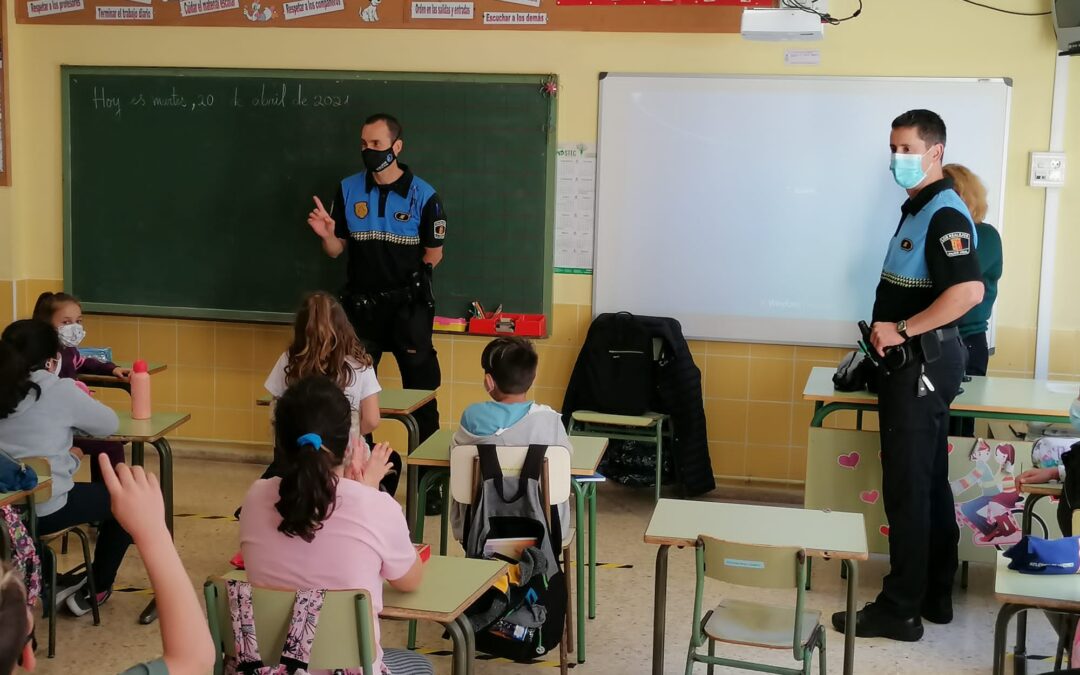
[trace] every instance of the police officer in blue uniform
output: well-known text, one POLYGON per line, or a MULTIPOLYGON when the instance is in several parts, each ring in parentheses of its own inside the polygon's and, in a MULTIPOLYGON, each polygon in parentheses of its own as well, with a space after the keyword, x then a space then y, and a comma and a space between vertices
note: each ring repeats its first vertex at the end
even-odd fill
MULTIPOLYGON (((362 159, 366 170, 342 180, 330 213, 315 196, 315 209, 309 214, 308 223, 322 241, 323 252, 334 258, 348 251, 347 283, 341 298, 359 337, 377 366, 384 352, 392 352, 399 366, 404 388, 435 390, 441 383, 441 370, 432 341, 434 302, 431 286, 431 272, 442 259, 447 223, 442 203, 434 188, 397 161, 403 149, 402 125, 388 114, 375 114, 365 121, 361 131, 362 159)), ((414 413, 422 442, 439 428, 439 414, 434 400, 414 413)), ((400 470, 400 458, 395 463, 400 470)))
MULTIPOLYGON (((889 523, 890 571, 877 598, 857 613, 856 635, 917 642, 923 635, 922 617, 934 623, 949 623, 952 618, 951 590, 958 561, 958 531, 949 481, 947 441, 949 406, 958 392, 965 366, 965 352, 956 327, 958 320, 982 300, 984 288, 976 253, 976 232, 967 208, 941 171, 947 130, 939 115, 927 110, 912 110, 893 120, 890 139, 893 177, 910 195, 901 208, 901 218, 887 253, 874 304, 871 343, 884 365, 879 374, 879 416, 884 509, 889 523)), ((843 633, 847 614, 840 612, 832 616, 833 626, 843 633)))

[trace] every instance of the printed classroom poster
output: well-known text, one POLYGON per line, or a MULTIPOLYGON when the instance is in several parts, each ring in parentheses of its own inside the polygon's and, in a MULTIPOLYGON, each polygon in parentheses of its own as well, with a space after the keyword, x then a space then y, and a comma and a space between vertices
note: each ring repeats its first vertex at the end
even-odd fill
POLYGON ((594 220, 595 208, 596 152, 595 143, 565 143, 559 145, 557 153, 557 178, 554 267, 556 273, 573 274, 591 274, 593 267, 594 220))

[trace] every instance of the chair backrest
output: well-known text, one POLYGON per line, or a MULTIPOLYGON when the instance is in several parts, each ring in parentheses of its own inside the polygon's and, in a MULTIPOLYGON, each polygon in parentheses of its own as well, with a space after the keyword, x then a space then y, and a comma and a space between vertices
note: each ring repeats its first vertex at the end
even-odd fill
MULTIPOLYGON (((312 650, 309 669, 363 668, 365 675, 374 675, 373 666, 376 652, 373 617, 370 592, 364 590, 326 591, 312 650)), ((288 631, 295 599, 295 591, 252 586, 252 601, 259 653, 266 665, 273 665, 278 663, 288 631)), ((204 585, 209 628, 217 651, 215 673, 222 673, 222 655, 235 656, 235 644, 233 636, 226 577, 210 577, 204 585)))
MULTIPOLYGON (((476 445, 463 445, 451 448, 450 459, 450 489, 453 500, 463 504, 471 504, 475 494, 475 477, 478 470, 478 451, 476 445)), ((561 504, 569 499, 571 489, 570 480, 571 472, 570 450, 561 446, 548 446, 545 456, 545 465, 547 469, 547 491, 549 505, 561 504)), ((500 465, 505 475, 513 475, 520 471, 528 451, 528 446, 498 446, 496 449, 500 465)))
POLYGON ((800 569, 805 563, 805 554, 802 549, 791 547, 779 547, 743 544, 725 541, 702 535, 699 540, 703 546, 704 570, 705 576, 734 585, 781 589, 796 588, 799 584, 800 569))
MULTIPOLYGON (((27 465, 31 467, 39 477, 43 477, 51 476, 51 467, 47 459, 43 457, 32 457, 21 460, 27 465)), ((50 480, 49 485, 34 494, 34 501, 38 504, 42 503, 51 499, 52 493, 52 485, 50 480)))

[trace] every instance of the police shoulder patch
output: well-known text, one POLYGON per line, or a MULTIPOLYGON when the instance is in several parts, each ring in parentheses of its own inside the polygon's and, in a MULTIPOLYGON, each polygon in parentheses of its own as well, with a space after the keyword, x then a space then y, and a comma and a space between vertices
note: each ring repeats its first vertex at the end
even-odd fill
POLYGON ((446 230, 446 220, 438 220, 433 223, 433 233, 435 238, 440 240, 445 238, 446 230))
POLYGON ((407 212, 399 212, 394 213, 395 220, 402 222, 408 222, 412 216, 407 212))
POLYGON ((948 258, 968 255, 971 249, 971 235, 967 232, 952 232, 939 238, 939 242, 948 258))
POLYGON ((368 214, 369 210, 367 202, 360 201, 354 204, 354 212, 357 218, 365 218, 368 214))
POLYGON ((910 239, 904 238, 900 244, 900 248, 904 251, 911 251, 913 247, 913 243, 910 239))

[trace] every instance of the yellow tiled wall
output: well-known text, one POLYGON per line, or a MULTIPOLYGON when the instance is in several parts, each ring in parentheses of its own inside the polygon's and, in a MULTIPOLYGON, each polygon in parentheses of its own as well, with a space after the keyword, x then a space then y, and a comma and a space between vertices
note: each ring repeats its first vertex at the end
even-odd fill
MULTIPOLYGON (((168 364, 168 370, 153 377, 153 396, 156 409, 188 412, 193 419, 179 430, 177 438, 265 445, 271 441, 268 409, 256 406, 266 375, 291 338, 289 326, 88 315, 86 345, 111 347, 117 360, 143 359, 168 364)), ((701 372, 710 451, 714 473, 721 477, 800 482, 804 476, 808 428, 814 405, 802 400, 802 391, 811 367, 834 367, 847 350, 830 348, 690 341, 691 352, 701 372)), ((536 342, 541 364, 532 397, 559 410, 569 377, 592 317, 589 304, 556 304, 552 315, 553 336, 536 342)), ((435 337, 444 379, 438 395, 442 426, 455 427, 465 406, 486 399, 479 362, 481 351, 489 338, 439 335, 435 337)), ((998 330, 998 350, 991 362, 993 375, 1031 376, 1034 331, 1004 328, 998 330)), ((33 280, 16 283, 20 316, 26 316, 40 290, 60 288, 59 281, 33 280)), ((383 387, 401 387, 401 379, 392 356, 386 356, 379 371, 383 387)), ((1054 363, 1056 379, 1080 379, 1077 363, 1054 363)), ((405 437, 396 424, 385 423, 378 434, 401 447, 405 437)), ((98 395, 111 406, 122 407, 129 403, 125 393, 103 389, 98 395)), ((830 416, 826 426, 852 428, 855 414, 848 412, 830 416)), ((584 294, 563 288, 561 296, 578 300, 584 294)), ((1058 353, 1078 354, 1076 344, 1058 353)), ((875 429, 872 415, 864 423, 875 429)), ((1059 339, 1078 339, 1071 332, 1059 339)))

